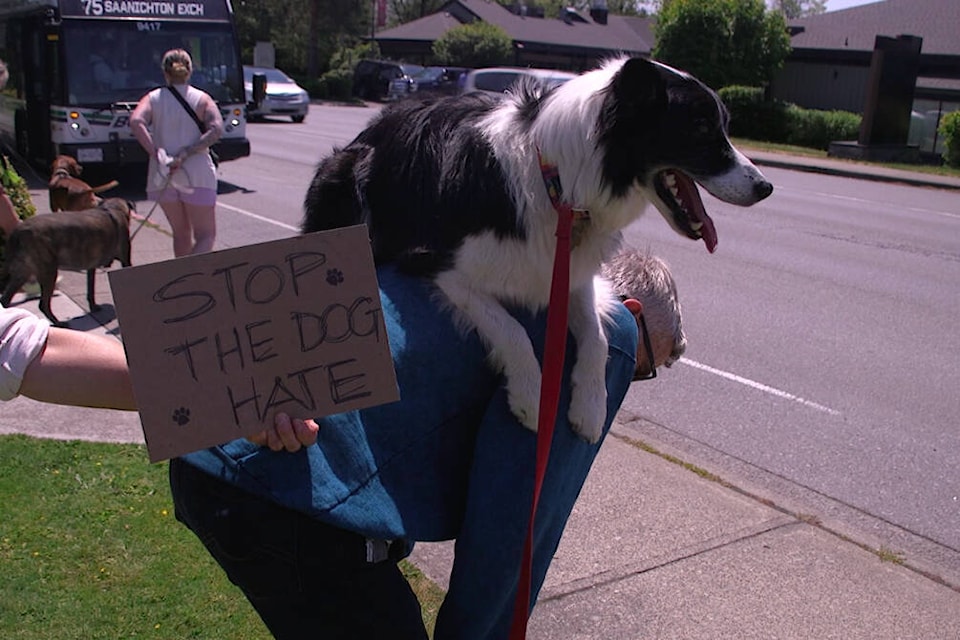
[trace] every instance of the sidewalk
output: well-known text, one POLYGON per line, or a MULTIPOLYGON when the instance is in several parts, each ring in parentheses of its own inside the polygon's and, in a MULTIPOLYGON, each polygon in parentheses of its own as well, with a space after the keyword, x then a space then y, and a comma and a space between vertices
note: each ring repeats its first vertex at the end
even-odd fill
POLYGON ((836 176, 905 184, 913 186, 960 190, 960 177, 950 177, 899 169, 893 169, 871 164, 838 159, 805 157, 766 151, 747 149, 743 152, 757 165, 804 171, 836 176))
MULTIPOLYGON (((903 565, 890 561, 904 546, 883 547, 884 536, 870 523, 852 530, 836 524, 829 502, 812 509, 784 495, 762 495, 741 478, 710 479, 660 455, 640 448, 628 438, 627 422, 618 422, 604 445, 570 521, 529 626, 530 640, 747 639, 960 639, 960 553, 903 555, 903 565)), ((0 434, 23 430, 37 436, 143 442, 136 414, 58 407, 21 399, 5 404, 0 422, 0 434)), ((55 313, 75 327, 109 335, 119 334, 105 274, 97 277, 97 298, 105 307, 94 320, 86 314, 84 274, 67 272, 53 303, 55 313)), ((960 180, 831 161, 814 161, 777 154, 747 153, 759 164, 859 177, 869 170, 871 178, 960 190, 960 180)), ((152 219, 162 224, 141 229, 134 241, 134 265, 172 258, 172 245, 161 214, 152 219)), ((428 577, 445 587, 452 558, 452 543, 418 544, 411 559, 428 577)), ((647 442, 658 451, 678 456, 665 442, 647 442)), ((39 315, 36 298, 21 303, 39 315)), ((707 467, 703 462, 688 456, 683 462, 707 467)), ((45 200, 45 192, 33 192, 35 203, 45 200)))

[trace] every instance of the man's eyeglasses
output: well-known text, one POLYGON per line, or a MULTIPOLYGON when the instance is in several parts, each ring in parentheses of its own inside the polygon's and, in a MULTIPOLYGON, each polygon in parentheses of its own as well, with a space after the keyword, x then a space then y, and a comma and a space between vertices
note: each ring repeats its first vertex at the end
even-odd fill
POLYGON ((639 320, 640 330, 646 357, 647 363, 650 369, 648 373, 642 374, 637 371, 632 379, 634 381, 653 379, 657 377, 656 367, 651 343, 647 327, 642 311, 639 316, 639 320))

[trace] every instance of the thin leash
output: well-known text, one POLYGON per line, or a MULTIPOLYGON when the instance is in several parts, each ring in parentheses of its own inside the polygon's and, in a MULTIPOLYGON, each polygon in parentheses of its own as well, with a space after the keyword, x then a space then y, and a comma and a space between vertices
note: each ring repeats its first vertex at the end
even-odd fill
POLYGON ((535 517, 548 460, 558 408, 564 362, 567 335, 571 238, 575 209, 562 200, 562 190, 557 166, 545 163, 538 149, 538 157, 542 175, 552 204, 558 215, 556 235, 557 239, 553 269, 550 298, 547 313, 547 329, 544 349, 536 451, 535 477, 530 515, 509 637, 510 640, 525 640, 531 597, 533 544, 535 517))
MULTIPOLYGON (((159 200, 156 200, 147 215, 141 219, 137 227, 130 235, 130 241, 132 242, 134 238, 137 234, 149 220, 159 204, 159 200)), ((166 191, 171 181, 174 172, 170 172, 167 177, 162 188, 161 187, 160 193, 166 191)))

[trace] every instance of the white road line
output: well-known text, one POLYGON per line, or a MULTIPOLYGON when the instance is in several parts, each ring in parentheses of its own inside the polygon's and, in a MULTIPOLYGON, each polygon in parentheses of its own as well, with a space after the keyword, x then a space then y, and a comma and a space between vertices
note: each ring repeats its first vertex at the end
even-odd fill
POLYGON ((717 369, 690 359, 683 357, 678 361, 690 366, 716 375, 778 397, 799 403, 810 408, 827 413, 831 415, 840 415, 839 411, 830 408, 792 394, 746 378, 732 373, 717 369))
POLYGON ((260 221, 268 223, 287 230, 299 233, 300 229, 297 227, 286 224, 248 211, 243 209, 220 202, 218 202, 216 207, 221 207, 260 221))

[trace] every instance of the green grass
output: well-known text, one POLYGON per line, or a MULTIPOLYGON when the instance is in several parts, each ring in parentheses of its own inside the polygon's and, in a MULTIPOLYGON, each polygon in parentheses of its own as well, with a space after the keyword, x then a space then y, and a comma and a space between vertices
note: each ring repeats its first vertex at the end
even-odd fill
MULTIPOLYGON (((41 440, 17 435, 0 437, 0 638, 7 640, 87 640, 111 638, 268 640, 271 636, 239 590, 229 582, 192 533, 174 519, 165 464, 150 464, 144 446, 41 440)), ((404 569, 424 605, 424 619, 431 628, 443 592, 406 562, 404 569)))

